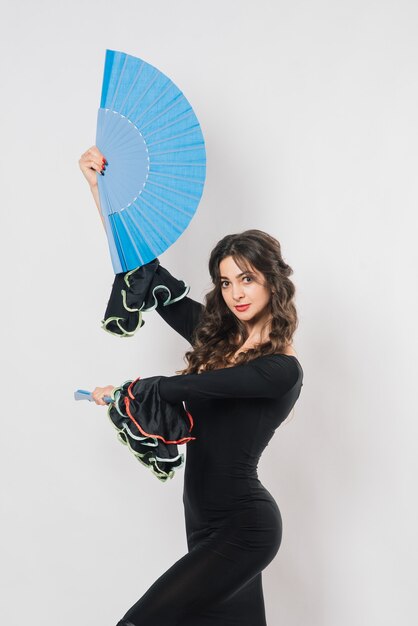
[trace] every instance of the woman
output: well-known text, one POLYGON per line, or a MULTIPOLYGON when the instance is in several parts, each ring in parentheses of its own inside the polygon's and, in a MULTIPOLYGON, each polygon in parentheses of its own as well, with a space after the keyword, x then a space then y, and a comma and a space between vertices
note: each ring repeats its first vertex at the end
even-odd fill
MULTIPOLYGON (((282 521, 277 503, 257 478, 257 462, 277 428, 288 416, 299 396, 302 387, 303 371, 292 346, 292 338, 298 322, 293 299, 295 288, 289 277, 293 270, 283 261, 279 241, 260 230, 249 230, 239 234, 225 236, 215 247, 210 255, 209 270, 215 288, 205 296, 205 306, 185 296, 165 306, 159 301, 155 309, 169 325, 189 341, 192 347, 186 354, 187 367, 177 376, 158 377, 158 395, 167 403, 185 403, 194 420, 194 440, 187 443, 183 498, 189 551, 157 580, 127 612, 117 626, 206 626, 210 624, 250 626, 266 626, 261 571, 272 561, 280 546, 282 534, 282 521)), ((104 171, 105 161, 99 150, 94 146, 81 157, 79 164, 88 181, 99 209, 96 174, 104 171)), ((97 404, 104 405, 103 397, 114 390, 113 386, 95 388, 93 396, 97 404)))

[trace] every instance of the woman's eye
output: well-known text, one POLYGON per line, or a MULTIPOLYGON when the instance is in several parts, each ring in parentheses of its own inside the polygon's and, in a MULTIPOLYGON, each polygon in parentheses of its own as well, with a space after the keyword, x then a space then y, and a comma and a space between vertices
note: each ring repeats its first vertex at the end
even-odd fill
POLYGON ((251 281, 253 279, 249 276, 245 276, 244 279, 247 279, 251 281))
POLYGON ((224 287, 224 283, 229 282, 227 281, 221 281, 221 287, 223 288, 224 287))

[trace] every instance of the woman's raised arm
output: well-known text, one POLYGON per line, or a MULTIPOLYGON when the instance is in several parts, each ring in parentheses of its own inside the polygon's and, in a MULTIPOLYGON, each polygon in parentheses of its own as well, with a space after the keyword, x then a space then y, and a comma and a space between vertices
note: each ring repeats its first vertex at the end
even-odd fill
MULTIPOLYGON (((176 279, 164 268, 160 264, 157 258, 141 267, 126 273, 116 275, 102 324, 103 329, 113 334, 120 336, 132 336, 145 322, 142 317, 142 313, 152 311, 156 309, 160 316, 178 333, 191 343, 193 334, 204 307, 201 303, 187 297, 190 287, 182 280, 176 279)), ((92 146, 79 158, 79 166, 88 183, 104 227, 104 220, 101 210, 97 179, 97 173, 104 175, 107 162, 105 157, 96 146, 92 146)))
POLYGON ((97 179, 97 173, 104 175, 107 163, 107 160, 97 147, 98 146, 92 146, 84 153, 82 155, 79 160, 79 166, 88 183, 104 227, 104 222, 101 210, 97 179))
POLYGON ((186 297, 165 307, 160 302, 156 310, 163 319, 168 324, 192 345, 194 331, 198 324, 201 316, 204 310, 204 305, 188 297, 186 297))

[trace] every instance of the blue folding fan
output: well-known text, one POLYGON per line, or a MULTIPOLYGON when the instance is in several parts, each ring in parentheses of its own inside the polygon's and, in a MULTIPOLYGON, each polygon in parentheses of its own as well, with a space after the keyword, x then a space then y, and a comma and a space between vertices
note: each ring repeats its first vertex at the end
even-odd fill
POLYGON ((204 141, 199 123, 187 99, 171 80, 156 68, 142 60, 121 52, 107 50, 106 54, 101 101, 98 113, 96 144, 108 162, 104 175, 98 175, 99 196, 114 270, 116 274, 129 271, 154 259, 174 243, 190 223, 202 195, 206 170, 206 159, 204 141))

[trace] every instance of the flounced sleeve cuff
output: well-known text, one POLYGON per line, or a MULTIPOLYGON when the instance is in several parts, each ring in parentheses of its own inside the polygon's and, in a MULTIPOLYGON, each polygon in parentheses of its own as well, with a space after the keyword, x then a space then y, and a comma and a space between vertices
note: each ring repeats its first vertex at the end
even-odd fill
POLYGON ((157 478, 164 482, 174 476, 175 470, 183 466, 184 462, 184 455, 178 452, 178 445, 183 444, 195 439, 190 433, 193 427, 193 419, 182 403, 169 403, 162 399, 159 393, 159 382, 162 376, 156 376, 127 382, 113 390, 112 401, 108 409, 108 415, 113 425, 118 432, 118 437, 121 442, 126 445, 138 460, 150 469, 157 478))
POLYGON ((152 311, 160 304, 167 306, 185 297, 190 292, 190 287, 184 281, 176 279, 164 268, 160 266, 158 258, 129 272, 117 274, 115 278, 102 325, 103 329, 112 334, 123 337, 133 336, 137 330, 146 323, 142 318, 142 313, 152 311))

